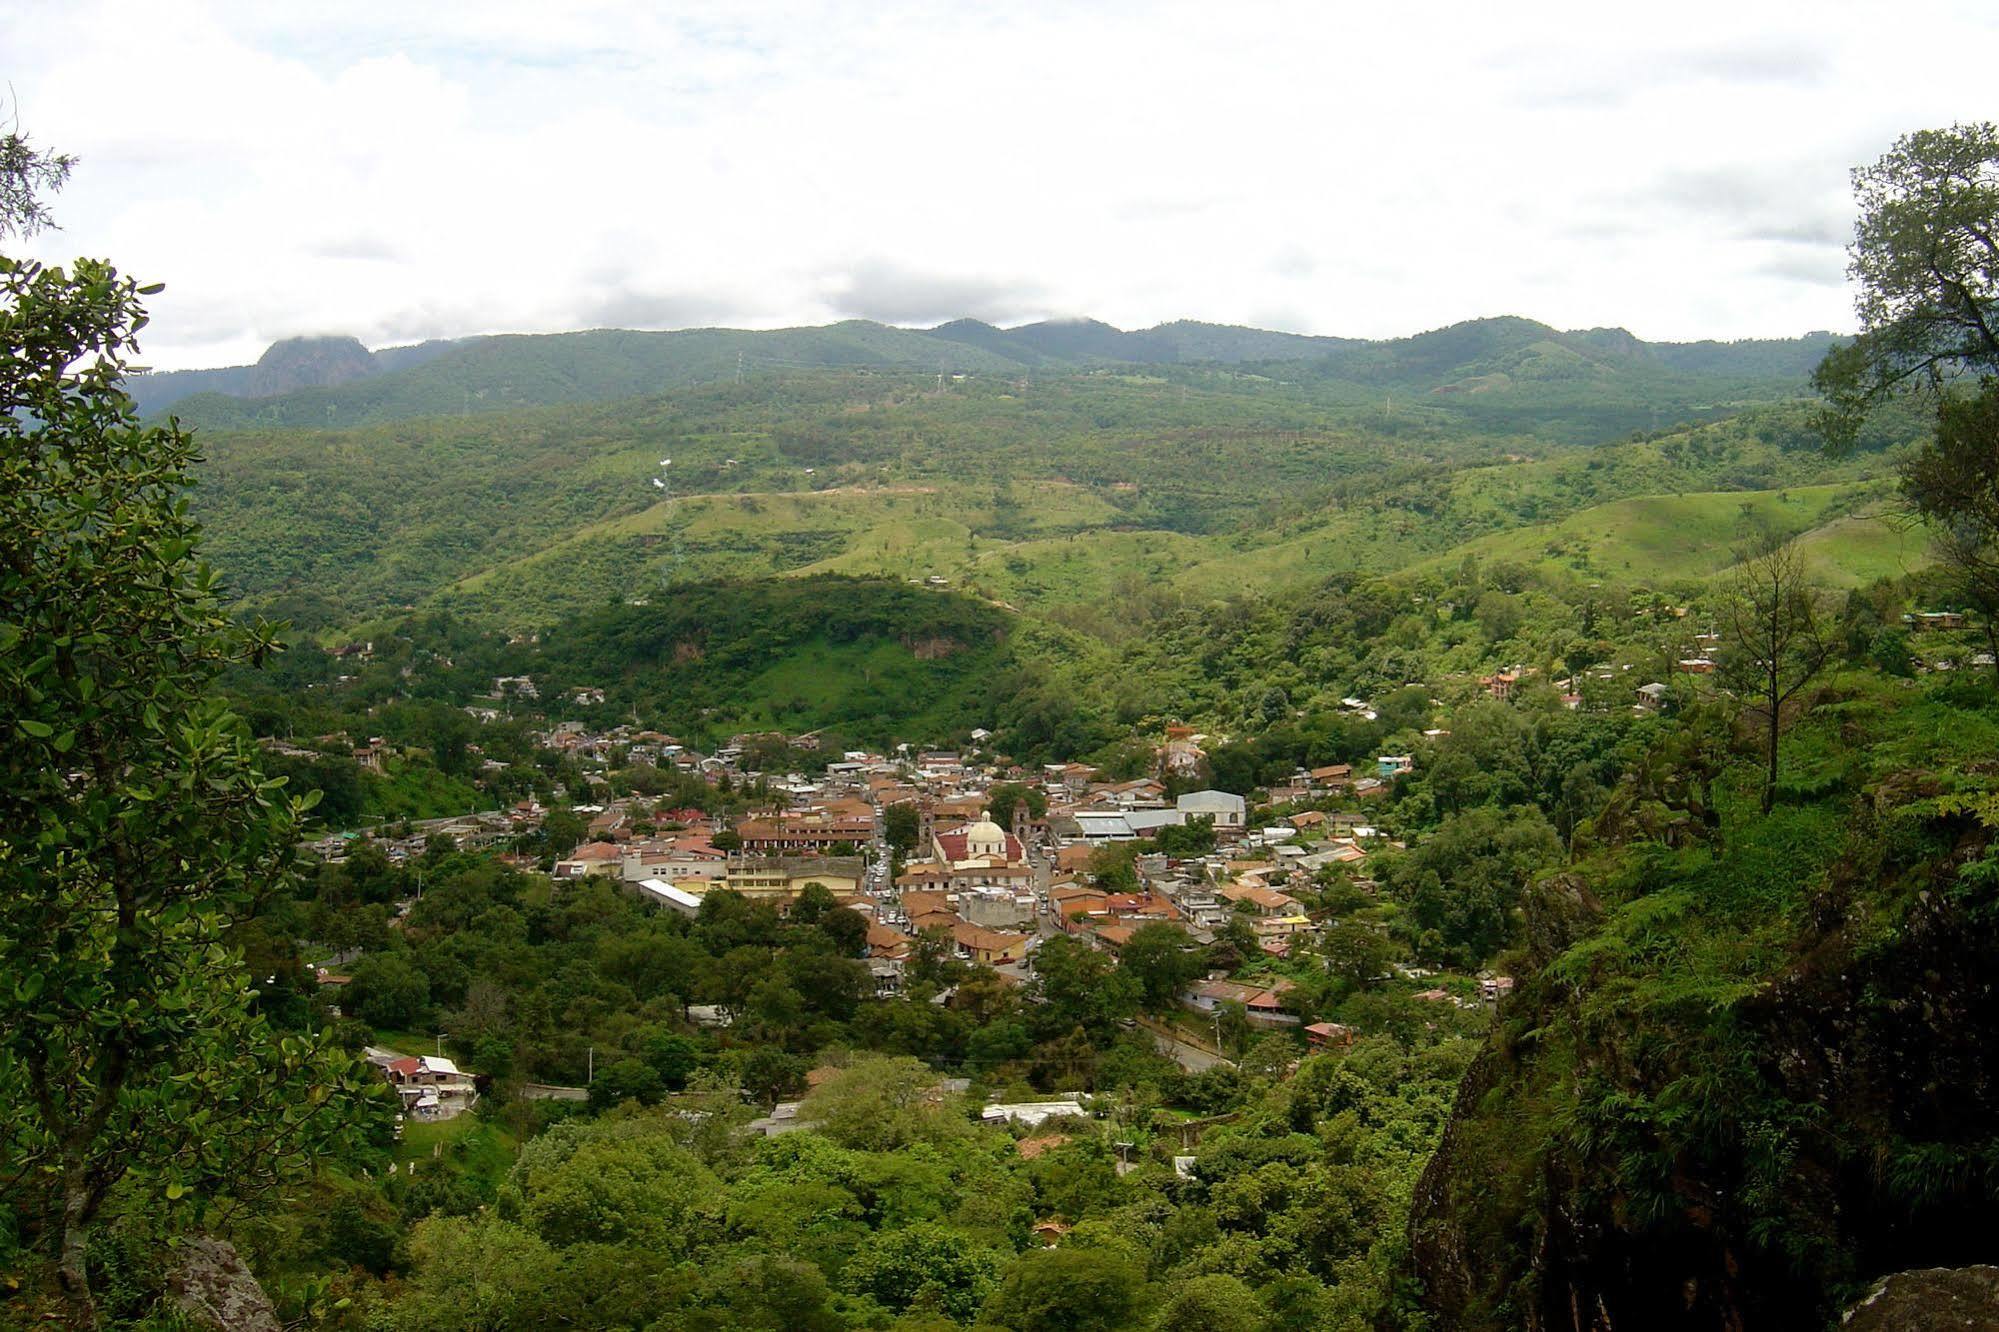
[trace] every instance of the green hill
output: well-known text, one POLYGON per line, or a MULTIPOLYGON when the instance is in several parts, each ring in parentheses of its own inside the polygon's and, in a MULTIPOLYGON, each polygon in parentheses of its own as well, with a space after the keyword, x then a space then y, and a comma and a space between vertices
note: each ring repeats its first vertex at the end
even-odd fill
POLYGON ((1508 531, 1472 541, 1442 557, 1410 566, 1410 572, 1441 571, 1467 555, 1600 580, 1652 582, 1703 578, 1734 565, 1737 550, 1756 535, 1767 532, 1798 540, 1826 581, 1845 587, 1914 571, 1924 563, 1920 533, 1895 529, 1879 513, 1886 490, 1884 482, 1854 482, 1780 490, 1716 492, 1647 496, 1592 507, 1556 522, 1508 531))
POLYGON ((188 423, 228 429, 348 427, 434 415, 487 413, 548 404, 609 401, 738 378, 783 376, 814 368, 1014 376, 1026 371, 1122 366, 1260 366, 1360 402, 1378 402, 1380 394, 1489 396, 1490 402, 1441 404, 1459 414, 1497 418, 1524 411, 1515 388, 1567 385, 1564 396, 1528 405, 1523 420, 1585 427, 1613 400, 1632 408, 1614 429, 1663 424, 1747 396, 1763 400, 1795 394, 1830 337, 1725 344, 1646 344, 1622 330, 1559 331, 1523 318, 1477 320, 1403 339, 1373 342, 1183 321, 1131 332, 1094 320, 1048 321, 1005 330, 971 319, 917 331, 855 319, 826 326, 763 331, 706 329, 654 332, 603 330, 560 334, 487 336, 369 353, 351 339, 297 339, 275 345, 258 366, 134 376, 129 388, 148 413, 171 409, 188 423))

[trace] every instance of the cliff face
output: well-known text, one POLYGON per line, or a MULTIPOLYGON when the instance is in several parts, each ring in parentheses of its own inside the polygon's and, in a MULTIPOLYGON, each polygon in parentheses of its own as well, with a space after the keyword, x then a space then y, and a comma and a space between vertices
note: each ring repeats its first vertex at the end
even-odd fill
POLYGON ((1491 1044, 1466 1076, 1449 1130, 1417 1189, 1410 1229, 1412 1262, 1439 1328, 1609 1332, 1663 1326, 1703 1329, 1822 1327, 1884 1272, 1988 1260, 1999 1225, 1998 894, 1990 885, 1984 831, 1933 790, 1889 782, 1834 803, 1730 829, 1720 849, 1626 852, 1541 885, 1529 899, 1524 978, 1491 1044))
POLYGON ((267 397, 307 387, 329 387, 363 378, 378 372, 372 353, 355 338, 344 336, 294 337, 271 344, 251 370, 242 396, 267 397))

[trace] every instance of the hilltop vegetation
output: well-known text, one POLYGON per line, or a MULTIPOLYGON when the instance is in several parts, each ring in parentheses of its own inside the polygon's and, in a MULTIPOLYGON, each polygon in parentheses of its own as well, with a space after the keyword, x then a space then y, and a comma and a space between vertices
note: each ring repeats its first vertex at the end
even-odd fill
MULTIPOLYGON (((1735 411, 1667 393, 1664 410, 1645 404, 1663 380, 1629 378, 1621 367, 1656 367, 1656 355, 1601 356, 1607 375, 1559 385, 1527 381, 1487 394, 1428 393, 1391 407, 1348 381, 1272 378, 1222 367, 1113 368, 1015 379, 821 371, 699 387, 626 402, 415 419, 361 429, 202 433, 209 460, 196 504, 213 531, 215 557, 238 595, 319 630, 426 603, 509 628, 540 627, 632 587, 796 571, 946 577, 1022 609, 1099 606, 1133 581, 1202 597, 1246 587, 1283 594, 1339 573, 1390 573, 1489 533, 1537 528, 1616 500, 1678 492, 1755 490, 1864 481, 1880 472, 1880 449, 1914 436, 1912 422, 1885 420, 1850 460, 1831 464, 1815 448, 1791 380, 1764 380, 1758 392, 1774 405, 1735 411), (1628 422, 1683 411, 1725 419, 1630 438, 1628 422), (1510 416, 1559 415, 1561 430, 1510 416)), ((1529 333, 1510 328, 1468 344, 1444 374, 1470 373, 1529 333)), ((1620 555, 1596 575, 1648 577, 1620 555)), ((1694 376, 1704 402, 1721 386, 1694 376)), ((1574 541, 1578 532, 1548 532, 1544 542, 1574 541)))
MULTIPOLYGON (((1133 333, 1093 320, 1057 320, 1004 329, 966 318, 921 331, 853 319, 826 326, 775 330, 697 329, 663 332, 604 329, 565 334, 487 336, 368 351, 350 338, 293 339, 273 345, 257 365, 136 376, 130 388, 146 413, 172 409, 189 424, 221 428, 354 426, 429 415, 486 413, 530 406, 630 398, 710 382, 831 369, 1006 375, 1108 366, 1247 365, 1374 394, 1384 391, 1461 393, 1487 397, 1487 411, 1517 411, 1510 387, 1618 382, 1639 411, 1765 396, 1773 384, 1799 384, 1829 345, 1829 335, 1737 343, 1647 344, 1618 328, 1563 333, 1529 319, 1481 319, 1408 338, 1374 342, 1178 320, 1133 333)), ((1586 391, 1535 408, 1546 427, 1567 428, 1570 411, 1593 402, 1586 391)))

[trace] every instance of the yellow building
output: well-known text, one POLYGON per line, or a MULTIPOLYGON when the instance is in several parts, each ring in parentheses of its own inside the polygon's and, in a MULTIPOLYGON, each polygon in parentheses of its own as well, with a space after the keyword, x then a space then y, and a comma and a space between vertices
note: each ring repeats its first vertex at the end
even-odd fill
POLYGON ((818 882, 835 895, 858 893, 864 875, 864 863, 859 857, 807 857, 757 856, 732 858, 718 886, 732 890, 751 900, 786 903, 794 899, 807 883, 818 882))

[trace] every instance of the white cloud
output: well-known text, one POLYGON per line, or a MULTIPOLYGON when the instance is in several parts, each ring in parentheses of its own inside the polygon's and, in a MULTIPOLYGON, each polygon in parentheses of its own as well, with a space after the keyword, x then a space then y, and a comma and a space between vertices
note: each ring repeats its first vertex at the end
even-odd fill
POLYGON ((1999 53, 1999 14, 1966 4, 1904 31, 1861 4, 1687 4, 1636 19, 1599 5, 1433 7, 1404 14, 1317 3, 928 5, 439 3, 322 7, 89 0, 0 14, 0 40, 26 129, 83 160, 38 254, 100 253, 167 287, 147 336, 148 360, 166 366, 249 360, 278 335, 341 330, 375 342, 486 331, 699 323, 775 326, 857 315, 917 321, 1089 314, 1131 327, 1177 317, 1281 323, 1297 330, 1380 337, 1491 313, 1522 313, 1572 327, 1620 323, 1652 338, 1782 334, 1848 322, 1840 250, 1849 222, 1845 173, 1910 128, 1990 115, 1970 83, 1935 78, 1931 48, 1944 31, 1959 67, 1981 68, 1999 53))

